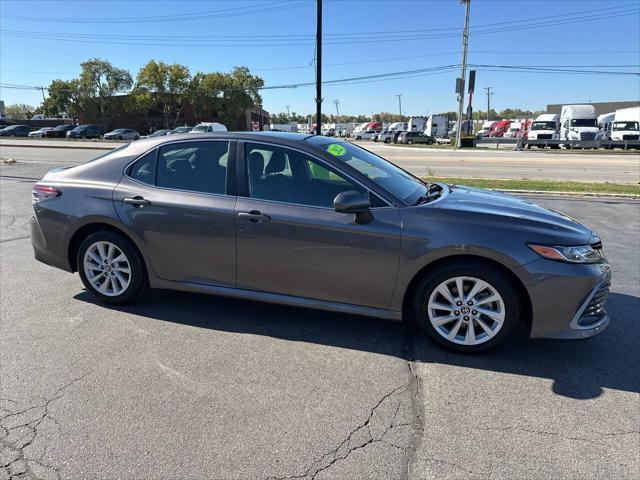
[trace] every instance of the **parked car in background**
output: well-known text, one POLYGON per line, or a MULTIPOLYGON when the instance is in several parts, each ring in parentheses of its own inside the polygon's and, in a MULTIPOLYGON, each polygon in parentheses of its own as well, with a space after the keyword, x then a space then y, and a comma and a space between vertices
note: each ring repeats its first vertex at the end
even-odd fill
POLYGON ((378 142, 378 141, 387 143, 389 143, 384 140, 383 136, 386 138, 390 138, 392 134, 393 133, 389 130, 386 129, 382 131, 375 134, 372 139, 374 142, 378 142))
POLYGON ((27 137, 33 127, 26 125, 10 125, 1 130, 0 131, 0 136, 15 137, 27 137))
POLYGON ((197 134, 198 133, 227 132, 226 126, 220 123, 210 122, 202 122, 197 125, 187 133, 197 134))
POLYGON ((355 134, 354 132, 354 136, 355 140, 372 139, 378 133, 382 131, 383 130, 366 130, 355 134))
POLYGON ((158 129, 146 136, 141 137, 144 138, 153 138, 166 135, 170 133, 172 131, 168 129, 158 129))
POLYGON ((93 125, 80 125, 67 132, 66 136, 67 138, 76 139, 74 138, 83 139, 100 138, 101 133, 97 126, 93 125))
POLYGON ((393 133, 392 140, 393 143, 396 144, 399 142, 399 139, 402 134, 406 132, 405 130, 398 130, 393 133))
MULTIPOLYGON (((203 134, 176 140, 166 137, 133 142, 92 161, 69 168, 52 170, 32 188, 31 244, 37 261, 78 274, 88 293, 104 303, 123 304, 141 297, 147 288, 175 289, 399 320, 410 320, 434 341, 459 352, 474 353, 518 340, 522 336, 556 339, 582 339, 602 333, 610 321, 605 308, 612 274, 597 233, 560 213, 536 205, 530 200, 470 187, 424 182, 384 159, 351 143, 328 137, 264 132, 203 134)), ((300 318, 296 329, 314 328, 300 318)), ((184 315, 189 316, 189 302, 183 302, 184 315)), ((59 293, 69 292, 66 279, 59 293)), ((46 273, 56 287, 55 274, 46 273)))
POLYGON ((434 138, 421 132, 403 132, 399 138, 399 143, 411 145, 412 144, 426 144, 431 145, 436 142, 434 138))
POLYGON ((167 133, 170 134, 174 134, 187 133, 191 131, 194 127, 192 126, 179 126, 167 133))
POLYGON ((32 131, 28 134, 28 137, 33 138, 40 138, 44 137, 46 132, 53 129, 53 127, 43 127, 39 129, 32 131))
POLYGON ((68 124, 62 124, 64 125, 59 125, 50 130, 46 131, 44 136, 47 138, 65 138, 68 131, 72 130, 72 129, 76 128, 76 125, 68 124))
POLYGON ((103 138, 107 140, 109 139, 122 140, 137 140, 141 137, 138 132, 132 129, 120 128, 104 134, 103 138))

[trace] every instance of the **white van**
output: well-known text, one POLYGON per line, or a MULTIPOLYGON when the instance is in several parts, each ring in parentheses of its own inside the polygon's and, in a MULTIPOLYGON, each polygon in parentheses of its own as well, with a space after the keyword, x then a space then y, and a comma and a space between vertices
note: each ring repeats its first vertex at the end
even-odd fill
POLYGON ((611 126, 611 140, 616 141, 633 140, 638 141, 640 138, 640 107, 632 107, 615 111, 615 117, 611 126))
POLYGON ((594 105, 566 105, 562 107, 560 118, 560 124, 561 128, 560 135, 560 140, 578 140, 591 141, 595 140, 599 131, 597 121, 597 117, 594 105))
POLYGON ((203 122, 196 125, 189 133, 192 134, 200 133, 219 132, 224 132, 228 131, 225 125, 219 123, 209 122, 203 122))

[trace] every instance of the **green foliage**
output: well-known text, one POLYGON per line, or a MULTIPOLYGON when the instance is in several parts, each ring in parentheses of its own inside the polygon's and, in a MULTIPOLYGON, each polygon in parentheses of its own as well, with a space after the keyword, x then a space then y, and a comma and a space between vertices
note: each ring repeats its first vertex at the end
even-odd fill
POLYGON ((174 128, 184 108, 186 101, 190 96, 191 76, 188 68, 178 64, 168 64, 151 60, 139 70, 136 79, 136 83, 132 93, 134 104, 141 109, 157 108, 161 111, 165 128, 174 128))
POLYGON ((36 114, 37 108, 30 105, 24 104, 12 104, 6 106, 5 111, 7 117, 12 119, 19 120, 28 120, 32 118, 34 114, 36 114))
POLYGON ((58 79, 52 81, 48 89, 49 95, 43 103, 42 107, 46 115, 52 117, 59 117, 65 114, 76 116, 80 113, 82 105, 82 98, 79 86, 79 80, 62 80, 58 79))

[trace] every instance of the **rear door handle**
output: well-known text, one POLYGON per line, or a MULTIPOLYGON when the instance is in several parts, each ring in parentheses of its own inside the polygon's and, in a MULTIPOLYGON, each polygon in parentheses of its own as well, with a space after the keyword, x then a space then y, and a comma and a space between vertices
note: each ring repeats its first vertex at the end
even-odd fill
POLYGON ((147 206, 152 205, 150 201, 145 199, 141 196, 136 196, 134 197, 126 197, 123 199, 123 203, 132 205, 138 207, 147 206))
POLYGON ((270 216, 262 214, 261 211, 253 210, 249 212, 238 212, 237 214, 238 218, 249 220, 250 222, 255 223, 265 222, 271 220, 270 216))

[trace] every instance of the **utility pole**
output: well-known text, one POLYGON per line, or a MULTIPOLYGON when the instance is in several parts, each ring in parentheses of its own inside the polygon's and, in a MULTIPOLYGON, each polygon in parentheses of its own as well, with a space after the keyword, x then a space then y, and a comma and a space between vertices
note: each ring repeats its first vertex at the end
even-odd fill
POLYGON ((493 87, 485 87, 485 89, 487 97, 487 121, 490 121, 490 97, 495 93, 491 91, 493 87))
POLYGON ((339 116, 339 111, 338 106, 340 102, 339 99, 335 99, 333 103, 335 104, 336 112, 336 116, 339 116))
POLYGON ((316 135, 321 135, 322 95, 322 81, 321 77, 322 71, 322 0, 316 0, 317 4, 317 23, 316 46, 316 135))
POLYGON ((459 148, 461 144, 462 117, 464 108, 464 102, 466 71, 466 67, 468 43, 469 27, 470 5, 470 0, 460 0, 461 4, 465 4, 466 8, 465 17, 465 21, 463 33, 463 52, 461 68, 460 82, 458 96, 458 112, 457 125, 456 144, 456 148, 459 148))
POLYGON ((287 112, 287 118, 290 119, 290 105, 288 105, 286 106, 287 112))
POLYGON ((43 102, 47 99, 45 99, 45 94, 44 90, 45 90, 43 86, 40 86, 41 94, 42 92, 43 102))
POLYGON ((398 98, 399 109, 400 121, 402 121, 402 113, 401 100, 401 96, 402 98, 403 94, 397 94, 394 96, 398 97, 398 98))

